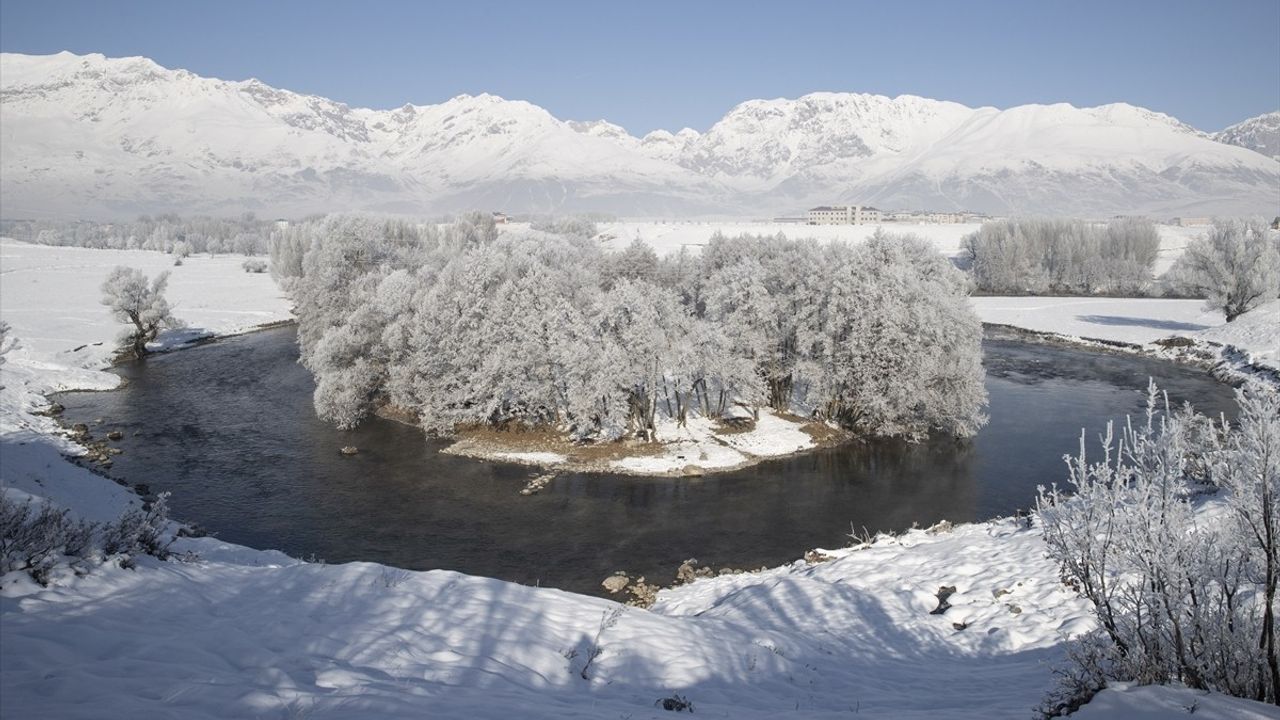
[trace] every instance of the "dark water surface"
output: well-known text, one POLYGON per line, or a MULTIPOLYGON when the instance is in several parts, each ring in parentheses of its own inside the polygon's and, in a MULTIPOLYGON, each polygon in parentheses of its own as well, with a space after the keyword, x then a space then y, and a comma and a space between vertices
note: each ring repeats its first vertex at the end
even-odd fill
POLYGON ((519 496, 532 468, 441 455, 442 442, 429 440, 414 428, 376 418, 350 433, 338 431, 317 420, 311 405, 313 381, 298 363, 294 327, 284 327, 243 336, 121 367, 129 385, 117 392, 62 394, 68 422, 103 420, 94 435, 119 427, 126 433, 110 475, 169 492, 173 516, 202 526, 229 541, 337 562, 365 559, 413 569, 439 568, 594 593, 605 576, 620 568, 666 582, 689 556, 715 566, 756 567, 791 561, 813 546, 841 547, 852 527, 872 532, 988 518, 1031 506, 1036 486, 1063 478, 1062 454, 1075 451, 1082 426, 1092 442, 1109 418, 1142 413, 1149 375, 1178 402, 1190 401, 1201 411, 1236 413, 1231 390, 1203 372, 1153 360, 990 338, 984 343, 991 423, 972 441, 937 440, 914 446, 895 442, 855 443, 701 478, 651 478, 563 473, 537 496, 519 496), (339 456, 342 445, 357 445, 359 456, 339 456))

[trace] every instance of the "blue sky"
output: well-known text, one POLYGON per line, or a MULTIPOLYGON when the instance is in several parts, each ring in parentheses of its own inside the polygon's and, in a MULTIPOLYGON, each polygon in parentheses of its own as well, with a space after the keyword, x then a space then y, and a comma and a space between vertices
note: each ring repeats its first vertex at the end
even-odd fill
POLYGON ((13 53, 100 52, 110 56, 145 55, 166 66, 227 79, 255 77, 275 86, 375 108, 439 102, 458 94, 487 92, 537 103, 563 119, 610 119, 638 135, 657 128, 704 130, 737 103, 750 98, 793 97, 819 90, 909 94, 994 107, 1064 101, 1083 106, 1123 101, 1169 113, 1202 129, 1215 130, 1244 118, 1280 108, 1280 0, 1184 0, 897 2, 484 2, 294 2, 78 2, 3 0, 0 4, 0 49, 13 53))

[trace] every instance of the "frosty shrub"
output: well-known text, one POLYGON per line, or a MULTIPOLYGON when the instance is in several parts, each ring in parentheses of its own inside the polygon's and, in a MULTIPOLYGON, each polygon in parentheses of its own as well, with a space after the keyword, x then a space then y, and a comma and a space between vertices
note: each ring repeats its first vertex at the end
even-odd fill
POLYGON ((1151 284, 1152 272, 1159 248, 1159 235, 1152 221, 1136 218, 1122 218, 1103 225, 1074 220, 1017 219, 986 223, 963 241, 974 280, 979 290, 992 293, 1021 294, 1093 294, 1136 295, 1146 292, 1151 284))
POLYGON ((255 258, 251 258, 244 261, 242 268, 248 273, 263 273, 267 272, 269 265, 267 261, 255 258))
POLYGON ((1205 237, 1194 240, 1166 275, 1166 285, 1172 294, 1206 298, 1206 310, 1223 312, 1228 323, 1246 312, 1280 295, 1280 247, 1269 237, 1267 228, 1260 221, 1218 221, 1205 237))
POLYGON ((145 509, 130 509, 117 520, 104 526, 101 532, 102 551, 108 556, 118 554, 131 555, 144 554, 153 556, 163 560, 168 558, 171 540, 165 540, 165 528, 168 522, 167 493, 162 493, 145 509))
POLYGON ((1169 411, 1152 385, 1145 421, 1127 424, 1116 438, 1110 426, 1102 439, 1100 458, 1088 459, 1083 438, 1078 456, 1069 458, 1067 488, 1040 489, 1038 505, 1050 554, 1061 564, 1063 580, 1092 603, 1102 631, 1088 651, 1075 654, 1093 666, 1063 673, 1085 689, 1099 677, 1150 683, 1174 682, 1272 703, 1280 703, 1280 665, 1277 660, 1276 587, 1280 564, 1280 397, 1273 388, 1253 383, 1237 393, 1241 411, 1237 426, 1216 425, 1188 409, 1169 411), (1222 501, 1203 503, 1202 493, 1216 489, 1222 501))
POLYGON ((755 412, 762 406, 835 421, 867 434, 919 438, 931 431, 969 436, 984 423, 980 323, 967 304, 967 279, 921 239, 880 233, 860 247, 763 237, 713 238, 699 257, 685 253, 662 259, 639 241, 617 254, 580 235, 496 234, 490 218, 467 216, 448 226, 409 226, 379 219, 343 216, 302 224, 280 256, 306 248, 290 287, 298 314, 301 361, 315 376, 317 414, 343 428, 353 427, 379 405, 388 404, 416 415, 425 430, 443 434, 468 425, 549 427, 580 439, 653 438, 658 416, 682 422, 691 414, 717 418, 740 406, 755 412))
POLYGON ((6 355, 20 345, 17 340, 12 334, 12 327, 7 321, 0 321, 0 365, 3 365, 7 360, 6 355))
POLYGON ((123 338, 136 358, 147 354, 146 344, 154 340, 161 329, 172 326, 176 323, 164 294, 169 276, 167 271, 159 274, 149 284, 144 273, 140 269, 118 266, 112 270, 101 287, 103 294, 102 303, 108 307, 118 321, 129 323, 134 327, 125 333, 123 338))
POLYGON ((0 574, 12 571, 24 571, 42 585, 47 584, 49 573, 61 557, 71 558, 73 562, 87 558, 92 548, 94 525, 82 520, 72 520, 67 510, 60 510, 47 503, 34 504, 29 500, 18 502, 5 493, 0 493, 0 574))
POLYGON ((596 223, 588 217, 570 216, 537 220, 530 224, 533 229, 559 235, 587 238, 595 237, 599 232, 596 223))
POLYGON ((100 524, 72 518, 68 509, 58 509, 48 502, 16 501, 8 493, 0 493, 0 574, 15 571, 24 571, 42 585, 48 582, 50 573, 59 561, 66 561, 79 572, 85 562, 98 555, 151 555, 161 559, 167 559, 170 541, 164 538, 168 518, 166 498, 168 493, 163 494, 145 510, 132 509, 113 522, 100 524))

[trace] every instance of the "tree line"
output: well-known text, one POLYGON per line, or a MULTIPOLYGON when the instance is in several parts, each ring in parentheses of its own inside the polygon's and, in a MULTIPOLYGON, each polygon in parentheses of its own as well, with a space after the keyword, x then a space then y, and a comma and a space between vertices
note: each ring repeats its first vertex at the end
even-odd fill
POLYGON ((251 212, 233 218, 197 217, 184 218, 175 214, 143 215, 135 219, 115 222, 51 220, 7 220, 0 224, 0 234, 20 240, 46 245, 82 247, 104 249, 139 249, 174 253, 180 257, 194 253, 265 255, 271 246, 271 236, 277 225, 274 221, 260 220, 251 212))
POLYGON ((498 235, 490 219, 477 214, 446 225, 419 225, 343 215, 297 224, 278 236, 273 251, 274 269, 295 299, 302 363, 316 376, 315 407, 324 419, 349 428, 384 403, 415 414, 425 430, 445 434, 467 425, 556 427, 580 439, 653 438, 659 416, 682 422, 692 414, 713 417, 765 408, 833 421, 863 434, 919 439, 933 430, 968 437, 985 424, 980 322, 968 305, 966 278, 922 239, 880 233, 861 245, 829 244, 767 236, 714 237, 698 256, 685 252, 662 259, 638 240, 622 252, 608 253, 567 223, 555 228, 564 234, 532 230, 498 235))
POLYGON ((1118 219, 1104 224, 1074 220, 1029 218, 989 222, 963 240, 963 246, 977 290, 993 294, 1130 295, 1146 294, 1152 287, 1153 269, 1159 250, 1160 239, 1156 227, 1150 220, 1135 218, 1118 219))

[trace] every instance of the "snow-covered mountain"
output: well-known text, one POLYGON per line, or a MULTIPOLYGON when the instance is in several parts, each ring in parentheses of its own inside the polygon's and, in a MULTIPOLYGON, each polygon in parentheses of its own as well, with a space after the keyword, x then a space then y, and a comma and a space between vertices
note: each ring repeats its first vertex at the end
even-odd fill
POLYGON ((274 216, 354 209, 425 213, 484 207, 512 212, 603 211, 632 216, 767 215, 795 212, 809 205, 844 201, 895 207, 1103 216, 1120 213, 1185 214, 1273 213, 1280 188, 1280 164, 1252 150, 1226 145, 1165 115, 1123 104, 1091 108, 1031 105, 999 110, 909 96, 817 93, 792 100, 753 100, 740 104, 707 131, 653 132, 639 139, 609 121, 567 122, 530 103, 483 95, 457 97, 440 104, 375 111, 277 89, 254 80, 233 83, 164 68, 149 60, 62 53, 50 56, 0 55, 0 210, 6 217, 127 215, 161 211, 230 213, 249 209, 274 216))
POLYGON ((1231 126, 1211 136, 1217 141, 1250 149, 1280 161, 1280 110, 1257 116, 1231 126))

